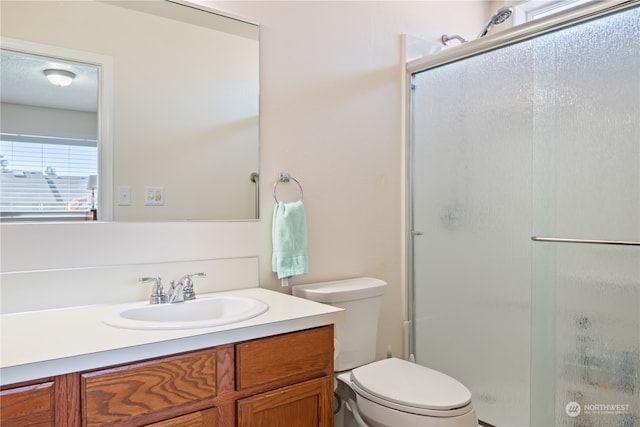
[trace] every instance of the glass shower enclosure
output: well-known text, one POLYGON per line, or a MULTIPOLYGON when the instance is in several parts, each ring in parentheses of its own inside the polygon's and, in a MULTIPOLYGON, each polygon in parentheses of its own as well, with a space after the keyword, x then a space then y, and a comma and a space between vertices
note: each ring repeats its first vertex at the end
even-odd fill
POLYGON ((494 426, 640 426, 640 149, 640 7, 638 1, 610 2, 574 11, 494 37, 475 41, 408 64, 411 77, 410 166, 410 293, 412 334, 410 347, 418 362, 456 377, 471 390, 479 419, 494 426))

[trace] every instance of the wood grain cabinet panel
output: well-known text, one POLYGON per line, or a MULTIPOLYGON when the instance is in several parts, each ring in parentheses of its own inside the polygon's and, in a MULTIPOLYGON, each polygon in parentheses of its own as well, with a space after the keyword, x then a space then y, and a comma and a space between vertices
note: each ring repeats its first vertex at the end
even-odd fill
POLYGON ((0 425, 3 427, 27 427, 54 426, 54 382, 46 382, 44 383, 3 390, 0 393, 0 425))
POLYGON ((278 386, 333 374, 333 325, 324 327, 259 339, 238 344, 236 348, 236 382, 238 391, 254 387, 267 386, 278 386))
POLYGON ((210 409, 201 411, 159 422, 148 425, 144 427, 223 427, 220 423, 219 416, 217 408, 212 408, 210 409))
POLYGON ((333 427, 332 379, 325 377, 267 392, 238 401, 238 427, 333 427))
POLYGON ((83 404, 83 418, 85 426, 94 426, 119 422, 135 417, 174 409, 215 397, 217 392, 216 375, 216 353, 213 349, 192 353, 82 374, 81 381, 83 404))
POLYGON ((0 427, 90 427, 94 426, 145 427, 290 427, 332 427, 333 420, 333 325, 243 342, 230 344, 198 351, 86 372, 76 372, 32 382, 3 387, 0 393, 0 427))

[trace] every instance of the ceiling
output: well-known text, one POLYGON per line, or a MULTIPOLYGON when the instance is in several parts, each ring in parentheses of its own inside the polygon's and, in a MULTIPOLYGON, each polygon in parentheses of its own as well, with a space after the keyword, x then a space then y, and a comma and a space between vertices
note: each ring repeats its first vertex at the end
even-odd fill
POLYGON ((98 69, 93 66, 15 52, 3 49, 1 53, 0 92, 0 102, 89 112, 96 112, 98 104, 98 69), (47 81, 43 71, 52 68, 61 69, 73 72, 77 76, 69 86, 65 87, 55 86, 47 81))

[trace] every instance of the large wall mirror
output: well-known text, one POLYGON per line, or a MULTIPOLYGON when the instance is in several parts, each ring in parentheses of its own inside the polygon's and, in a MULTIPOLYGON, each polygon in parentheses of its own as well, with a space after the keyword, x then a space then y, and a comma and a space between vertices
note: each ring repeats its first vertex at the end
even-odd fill
MULTIPOLYGON (((59 194, 47 195, 76 211, 97 208, 98 219, 122 221, 223 220, 258 219, 259 141, 259 27, 255 24, 217 14, 192 2, 155 0, 133 1, 4 1, 0 3, 2 45, 2 188, 8 189, 29 182, 37 183, 44 192, 56 190, 59 194), (96 152, 95 169, 72 172, 51 160, 39 160, 37 166, 26 166, 9 156, 28 143, 42 151, 62 147, 96 152), (44 71, 58 69, 73 75, 72 83, 65 87, 51 85, 44 71), (61 189, 74 189, 80 193, 66 196, 61 189), (71 101, 55 94, 69 94, 71 101)), ((15 198, 4 191, 1 202, 3 210, 10 211, 15 198)))

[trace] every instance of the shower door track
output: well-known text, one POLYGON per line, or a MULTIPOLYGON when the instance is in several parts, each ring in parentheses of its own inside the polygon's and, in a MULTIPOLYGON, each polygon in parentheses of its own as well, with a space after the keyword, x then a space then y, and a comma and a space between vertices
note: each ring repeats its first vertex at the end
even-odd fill
POLYGON ((640 241, 607 240, 580 239, 552 237, 532 236, 531 241, 542 242, 568 243, 591 244, 610 245, 633 246, 640 246, 640 241))

